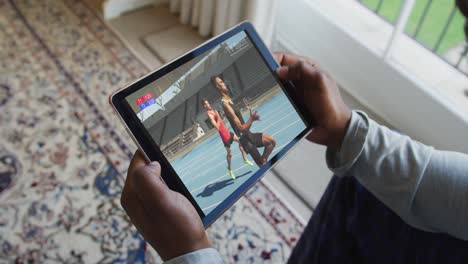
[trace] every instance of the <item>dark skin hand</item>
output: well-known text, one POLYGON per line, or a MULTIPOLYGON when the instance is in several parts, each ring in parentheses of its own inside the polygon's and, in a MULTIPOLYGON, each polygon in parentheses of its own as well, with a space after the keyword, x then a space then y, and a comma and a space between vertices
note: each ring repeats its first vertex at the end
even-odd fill
MULTIPOLYGON (((168 260, 178 256, 202 249, 211 247, 200 218, 192 204, 182 195, 169 189, 160 178, 161 168, 158 162, 147 163, 141 153, 137 151, 131 161, 121 199, 121 204, 133 223, 144 238, 159 254, 163 260, 168 260)), ((307 109, 317 125, 307 138, 313 142, 337 149, 341 144, 351 117, 351 112, 342 100, 335 82, 321 70, 319 66, 310 59, 290 54, 276 53, 275 57, 281 66, 277 72, 280 79, 293 82, 296 88, 295 92, 307 109)), ((254 111, 250 118, 252 122, 260 118, 254 111)))
POLYGON ((306 108, 316 125, 316 126, 307 137, 309 141, 326 146, 334 150, 339 149, 347 130, 351 117, 351 111, 343 101, 340 95, 339 90, 334 80, 323 71, 316 62, 308 58, 296 55, 284 53, 275 53, 274 56, 280 66, 277 70, 277 74, 280 79, 284 81, 292 81, 296 89, 296 97, 304 100, 303 104, 306 108))
POLYGON ((169 189, 160 178, 161 167, 158 162, 147 163, 141 153, 137 150, 130 164, 125 184, 121 198, 121 204, 133 223, 144 238, 158 253, 164 261, 168 260, 181 255, 205 248, 212 247, 206 235, 204 227, 198 214, 192 204, 182 195, 169 189))

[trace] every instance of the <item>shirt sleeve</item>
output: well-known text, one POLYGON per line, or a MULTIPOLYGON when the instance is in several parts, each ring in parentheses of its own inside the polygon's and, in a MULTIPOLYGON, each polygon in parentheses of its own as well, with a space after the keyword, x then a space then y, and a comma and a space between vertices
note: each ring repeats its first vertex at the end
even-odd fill
POLYGON ((218 251, 213 248, 207 248, 203 249, 186 254, 177 257, 169 260, 164 263, 169 264, 216 264, 223 263, 223 261, 218 251))
POLYGON ((409 224, 417 228, 429 231, 446 233, 461 239, 468 240, 468 227, 465 223, 468 216, 468 155, 449 151, 440 151, 413 140, 407 136, 398 133, 378 124, 369 118, 362 112, 354 111, 351 118, 351 122, 339 151, 327 150, 326 157, 329 168, 338 176, 349 175, 353 176, 382 202, 409 224))

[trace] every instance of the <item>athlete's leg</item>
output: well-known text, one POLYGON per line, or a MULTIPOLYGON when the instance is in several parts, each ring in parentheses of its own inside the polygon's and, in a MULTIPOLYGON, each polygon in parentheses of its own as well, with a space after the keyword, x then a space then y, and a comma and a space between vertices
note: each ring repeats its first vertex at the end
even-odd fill
POLYGON ((228 167, 227 167, 230 177, 235 180, 236 178, 236 177, 232 169, 231 168, 231 163, 232 155, 230 147, 226 146, 225 146, 227 153, 227 159, 228 167))
POLYGON ((263 165, 263 161, 262 157, 259 152, 256 146, 250 141, 246 139, 242 140, 241 138, 239 144, 242 145, 243 149, 248 153, 259 167, 260 167, 263 165))
POLYGON ((228 170, 231 170, 231 161, 232 155, 230 147, 225 147, 227 152, 227 156, 226 157, 228 166, 228 170))
POLYGON ((262 155, 263 163, 264 165, 268 160, 268 158, 272 152, 276 144, 276 143, 275 139, 271 136, 265 133, 262 133, 262 142, 264 146, 264 151, 262 155))
POLYGON ((247 161, 248 160, 246 156, 246 154, 242 146, 239 141, 239 137, 238 139, 237 135, 234 135, 233 140, 238 143, 241 154, 244 161, 247 161))

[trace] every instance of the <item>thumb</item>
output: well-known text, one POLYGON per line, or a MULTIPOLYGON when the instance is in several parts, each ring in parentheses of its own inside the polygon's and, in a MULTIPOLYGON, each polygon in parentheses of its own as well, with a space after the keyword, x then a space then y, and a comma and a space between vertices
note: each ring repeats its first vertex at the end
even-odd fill
POLYGON ((146 165, 142 166, 135 169, 132 176, 131 180, 133 185, 134 190, 137 195, 142 201, 155 202, 159 202, 166 199, 170 190, 164 183, 161 178, 161 167, 159 163, 154 161, 146 165))
POLYGON ((161 172, 161 167, 158 161, 153 161, 151 162, 145 166, 147 171, 155 176, 160 176, 161 172))
POLYGON ((276 71, 276 72, 279 78, 283 80, 287 80, 288 73, 289 69, 288 66, 283 66, 279 67, 276 71))
POLYGON ((278 77, 284 81, 298 81, 308 83, 313 83, 313 82, 319 74, 319 70, 313 65, 305 61, 301 60, 293 64, 287 66, 283 66, 277 69, 277 73, 278 77))

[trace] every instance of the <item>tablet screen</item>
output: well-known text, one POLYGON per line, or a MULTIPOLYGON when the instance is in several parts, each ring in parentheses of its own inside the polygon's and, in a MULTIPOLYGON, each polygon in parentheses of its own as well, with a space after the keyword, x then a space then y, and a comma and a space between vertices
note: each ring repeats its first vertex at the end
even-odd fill
POLYGON ((302 132, 307 127, 283 90, 282 85, 278 83, 255 46, 244 31, 242 31, 169 73, 126 97, 128 103, 171 164, 176 172, 203 212, 207 215, 252 176, 262 166, 272 158, 302 132))

